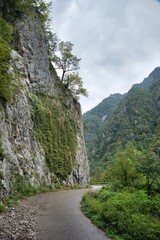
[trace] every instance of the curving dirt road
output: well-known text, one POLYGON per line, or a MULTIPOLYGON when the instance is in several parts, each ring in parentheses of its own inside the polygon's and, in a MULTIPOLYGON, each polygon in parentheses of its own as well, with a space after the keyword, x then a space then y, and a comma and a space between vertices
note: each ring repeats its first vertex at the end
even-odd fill
POLYGON ((37 209, 38 229, 39 227, 38 234, 38 239, 41 240, 109 240, 102 231, 98 229, 81 213, 80 208, 80 202, 83 195, 87 190, 70 190, 68 191, 63 191, 46 194, 40 196, 37 200, 37 209))

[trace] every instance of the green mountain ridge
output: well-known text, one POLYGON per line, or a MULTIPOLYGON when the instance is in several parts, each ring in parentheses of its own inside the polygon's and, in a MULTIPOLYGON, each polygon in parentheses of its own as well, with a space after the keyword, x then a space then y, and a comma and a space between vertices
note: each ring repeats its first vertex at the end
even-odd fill
POLYGON ((139 84, 134 84, 130 90, 124 95, 120 95, 119 101, 112 102, 110 98, 116 95, 112 95, 108 98, 104 100, 98 105, 87 113, 85 113, 83 117, 86 128, 85 129, 85 137, 89 160, 90 159, 91 175, 97 174, 99 171, 103 171, 106 167, 113 159, 119 148, 125 148, 126 144, 130 142, 134 143, 137 148, 143 149, 147 149, 152 148, 152 146, 158 137, 160 130, 160 67, 158 67, 146 78, 145 78, 143 82, 139 84), (96 113, 99 116, 104 116, 103 114, 108 112, 110 113, 106 120, 103 122, 101 118, 101 123, 98 128, 96 128, 90 114, 95 117, 96 113), (107 101, 108 105, 103 104, 107 101))
POLYGON ((108 98, 106 98, 100 103, 95 107, 89 111, 89 113, 94 115, 102 119, 102 121, 104 120, 104 116, 106 116, 106 118, 111 115, 114 109, 116 109, 117 105, 123 97, 124 96, 118 93, 115 94, 111 94, 108 98))
MULTIPOLYGON (((95 147, 91 144, 93 143, 93 145, 96 140, 96 135, 100 132, 104 125, 108 120, 112 114, 114 110, 116 110, 117 107, 120 101, 123 99, 124 95, 122 95, 118 93, 119 94, 112 94, 107 98, 106 98, 94 108, 83 115, 84 128, 85 130, 84 132, 86 145, 87 147, 89 158, 92 162, 92 149, 95 147)), ((91 169, 91 174, 92 172, 92 167, 91 169)))
POLYGON ((156 67, 149 75, 148 77, 144 79, 141 83, 137 84, 135 84, 131 87, 140 87, 145 89, 149 89, 152 85, 154 81, 155 83, 157 79, 158 81, 160 77, 160 67, 156 67))

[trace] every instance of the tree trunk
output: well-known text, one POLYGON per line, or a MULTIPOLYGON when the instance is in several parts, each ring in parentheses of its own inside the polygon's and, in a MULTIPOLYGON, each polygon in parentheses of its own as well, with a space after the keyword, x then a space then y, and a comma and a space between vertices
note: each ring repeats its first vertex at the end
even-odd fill
POLYGON ((63 82, 65 73, 65 70, 63 70, 62 77, 61 78, 61 82, 63 82))

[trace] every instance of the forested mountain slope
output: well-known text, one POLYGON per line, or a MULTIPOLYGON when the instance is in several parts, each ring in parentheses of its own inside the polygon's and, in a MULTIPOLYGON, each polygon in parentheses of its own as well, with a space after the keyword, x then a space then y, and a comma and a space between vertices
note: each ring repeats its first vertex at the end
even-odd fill
MULTIPOLYGON (((126 144, 132 142, 139 149, 150 149, 154 144, 157 140, 159 134, 160 126, 160 68, 158 67, 140 84, 136 84, 131 88, 127 94, 123 95, 119 102, 117 107, 111 113, 107 119, 95 132, 90 130, 90 124, 92 123, 86 121, 86 116, 90 114, 95 108, 84 115, 84 123, 87 125, 85 129, 85 136, 87 144, 88 154, 91 165, 91 173, 98 175, 104 168, 108 163, 112 161, 115 155, 120 149, 125 148, 126 144)), ((103 109, 102 114, 99 112, 99 116, 103 116, 103 112, 107 112, 107 108, 110 109, 110 106, 106 106, 106 110, 103 109)))
POLYGON ((92 220, 98 227, 102 228, 114 239, 120 239, 159 240, 160 232, 160 141, 160 68, 156 68, 142 83, 133 86, 119 103, 117 107, 112 113, 106 122, 99 129, 92 138, 92 143, 88 149, 92 176, 91 178, 93 183, 102 182, 107 183, 98 193, 88 193, 84 196, 82 204, 82 209, 92 220))
MULTIPOLYGON (((117 107, 119 103, 123 98, 124 96, 120 94, 113 94, 106 98, 100 103, 95 107, 83 115, 83 119, 85 131, 84 132, 86 145, 88 150, 88 154, 91 161, 92 161, 92 150, 94 146, 92 144, 95 140, 98 133, 103 126, 107 122, 109 118, 117 107)), ((94 165, 94 162, 91 163, 93 164, 92 166, 94 165)), ((91 167, 91 172, 92 170, 92 168, 91 167)))

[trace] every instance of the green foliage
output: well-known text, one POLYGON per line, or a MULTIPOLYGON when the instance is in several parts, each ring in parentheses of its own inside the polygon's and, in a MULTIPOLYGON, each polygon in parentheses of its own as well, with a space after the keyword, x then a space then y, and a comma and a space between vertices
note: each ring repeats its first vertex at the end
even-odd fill
POLYGON ((65 75, 67 72, 71 72, 75 71, 79 69, 79 65, 80 59, 79 59, 72 53, 72 49, 74 45, 69 41, 67 42, 61 41, 57 43, 58 47, 58 51, 60 55, 61 56, 55 55, 53 56, 52 60, 55 64, 57 68, 62 70, 62 74, 61 79, 62 83, 65 79, 65 75))
POLYGON ((26 13, 28 12, 28 8, 31 8, 32 4, 36 1, 32 0, 25 1, 19 0, 6 0, 8 1, 2 0, 2 4, 1 11, 3 18, 4 18, 8 21, 10 22, 14 20, 15 20, 15 18, 21 17, 21 14, 25 12, 26 9, 26 13))
POLYGON ((38 11, 40 15, 41 22, 47 25, 47 24, 49 20, 49 11, 50 7, 52 4, 52 2, 51 1, 47 3, 48 2, 44 2, 43 0, 40 0, 36 1, 37 6, 38 10, 38 11))
POLYGON ((159 139, 158 141, 153 140, 155 141, 151 148, 149 148, 148 152, 147 150, 143 157, 139 158, 139 163, 140 163, 137 169, 137 170, 145 176, 146 182, 145 180, 146 190, 148 194, 149 195, 153 194, 154 189, 155 190, 160 191, 160 187, 158 183, 159 183, 160 179, 160 143, 159 139))
POLYGON ((81 59, 77 58, 77 56, 73 55, 72 50, 74 45, 69 41, 65 42, 63 41, 59 41, 55 35, 52 35, 51 48, 51 50, 53 49, 58 51, 58 53, 56 56, 55 52, 51 52, 51 61, 54 62, 56 68, 60 70, 62 74, 60 79, 63 84, 66 88, 70 90, 74 98, 79 98, 79 95, 87 96, 88 95, 87 90, 83 87, 83 83, 77 71, 79 68, 79 63, 81 59))
POLYGON ((17 201, 22 198, 27 197, 29 197, 39 193, 42 192, 42 188, 40 188, 33 186, 27 181, 25 180, 24 176, 19 174, 19 173, 14 170, 13 169, 12 176, 12 182, 10 183, 11 185, 11 192, 9 197, 2 197, 0 198, 0 202, 1 202, 5 210, 6 207, 12 207, 17 204, 17 201))
POLYGON ((74 72, 73 73, 67 74, 65 78, 64 77, 64 82, 63 82, 66 87, 71 91, 72 95, 75 99, 79 99, 79 95, 82 95, 87 97, 88 95, 87 90, 83 87, 83 83, 82 80, 78 74, 79 73, 74 72))
POLYGON ((123 187, 121 188, 128 187, 134 187, 142 181, 142 175, 137 171, 137 167, 139 167, 139 161, 138 161, 142 156, 143 155, 142 152, 137 150, 132 143, 128 143, 125 148, 126 149, 119 150, 115 156, 112 163, 108 168, 107 172, 108 176, 108 180, 114 183, 117 189, 118 186, 118 188, 123 187))
MULTIPOLYGON (((87 149, 88 157, 88 158, 90 162, 90 171, 91 175, 96 181, 97 176, 100 176, 100 177, 97 182, 101 181, 101 175, 102 170, 106 168, 106 161, 100 160, 99 154, 96 150, 97 150, 97 146, 95 146, 95 142, 99 135, 101 136, 102 132, 101 130, 102 130, 106 123, 109 119, 118 106, 118 105, 123 98, 123 95, 119 94, 114 94, 109 96, 109 97, 105 99, 99 104, 94 108, 83 115, 84 131, 84 135, 87 149)), ((100 143, 97 144, 100 145, 100 143)))
POLYGON ((52 61, 53 53, 54 55, 55 51, 57 51, 58 38, 56 34, 51 32, 50 29, 46 29, 46 34, 48 42, 49 53, 50 61, 52 61))
POLYGON ((112 94, 108 97, 106 98, 100 103, 95 107, 88 112, 86 112, 94 115, 102 119, 105 115, 107 119, 114 111, 115 110, 116 110, 118 105, 120 102, 124 97, 125 96, 120 94, 116 93, 118 94, 112 94))
MULTIPOLYGON (((130 90, 130 91, 117 110, 113 114, 109 122, 105 126, 103 130, 105 132, 105 136, 102 140, 102 149, 101 154, 104 155, 107 149, 107 151, 112 158, 116 150, 115 146, 119 141, 123 147, 129 141, 134 142, 138 145, 146 146, 148 138, 153 132, 154 127, 155 123, 156 110, 155 105, 152 99, 150 94, 142 89, 134 88, 130 90)), ((97 139, 96 143, 101 140, 97 139)))
POLYGON ((4 18, 9 22, 15 21, 17 18, 21 18, 24 15, 28 15, 32 16, 34 13, 35 12, 38 14, 42 24, 45 26, 46 23, 49 19, 49 8, 51 4, 51 2, 48 2, 48 3, 42 0, 13 0, 15 1, 11 0, 5 1, 7 0, 2 0, 3 2, 2 6, 0 10, 2 13, 3 18, 4 18))
POLYGON ((37 187, 33 186, 30 184, 28 184, 24 181, 20 181, 21 182, 17 183, 16 188, 18 189, 16 189, 17 191, 16 196, 19 198, 21 198, 25 196, 32 196, 38 193, 39 193, 39 189, 37 187))
POLYGON ((11 26, 11 25, 8 24, 4 19, 0 18, 0 35, 2 39, 8 43, 10 43, 12 39, 12 30, 13 30, 11 26))
POLYGON ((85 215, 89 217, 99 228, 104 229, 105 227, 105 223, 103 221, 102 216, 103 208, 103 204, 99 204, 99 199, 98 201, 97 195, 96 193, 90 192, 91 193, 86 193, 83 197, 81 203, 81 209, 85 215))
POLYGON ((151 87, 151 92, 153 95, 154 100, 159 110, 159 104, 158 104, 160 100, 160 76, 157 80, 157 81, 154 82, 151 87))
POLYGON ((94 140, 94 136, 95 136, 102 125, 102 120, 98 117, 88 112, 84 114, 83 115, 84 132, 85 141, 87 146, 88 152, 88 154, 91 154, 92 146, 91 147, 92 143, 92 140, 94 140))
POLYGON ((123 149, 119 149, 115 155, 112 161, 106 168, 107 169, 96 173, 100 175, 98 177, 95 172, 94 177, 96 177, 95 182, 97 178, 98 182, 101 176, 101 182, 110 182, 114 190, 118 190, 126 188, 134 187, 140 189, 145 189, 148 195, 152 195, 156 192, 160 192, 160 161, 159 140, 153 145, 153 147, 148 150, 138 150, 132 143, 128 143, 123 149))
POLYGON ((6 101, 10 101, 12 99, 13 95, 13 85, 12 80, 13 82, 13 76, 9 73, 9 69, 10 49, 9 44, 12 38, 11 34, 12 32, 12 28, 4 19, 0 18, 0 98, 2 98, 6 100, 6 101))
MULTIPOLYGON (((131 96, 130 102, 132 98, 133 104, 128 104, 129 111, 127 108, 126 102, 123 106, 123 111, 132 112, 138 116, 139 114, 139 124, 146 119, 145 126, 141 125, 139 129, 143 128, 143 132, 137 132, 134 137, 134 143, 129 143, 125 144, 128 136, 123 135, 124 139, 119 138, 114 148, 110 148, 114 153, 112 160, 108 165, 105 171, 101 172, 102 180, 108 181, 108 188, 104 188, 98 193, 90 193, 85 196, 82 202, 82 210, 91 218, 94 223, 105 231, 110 236, 114 239, 132 240, 133 239, 141 240, 145 239, 150 240, 158 240, 160 233, 160 176, 160 156, 159 125, 154 124, 155 120, 155 106, 148 94, 144 98, 143 91, 137 91, 143 95, 144 99, 149 105, 138 107, 131 96), (137 110, 134 110, 134 106, 141 111, 145 109, 144 119, 137 110), (143 134, 143 142, 139 135, 143 134), (147 125, 151 125, 149 130, 147 125), (143 147, 139 146, 140 142, 143 147), (152 105, 154 109, 150 109, 152 105), (155 126, 157 127, 154 133, 155 126)), ((131 127, 130 124, 124 121, 123 126, 131 127)), ((117 130, 113 132, 113 136, 116 137, 118 133, 117 130)), ((132 93, 133 95, 137 92, 136 87, 132 93)), ((121 115, 125 121, 126 116, 121 115)), ((112 117, 109 121, 113 121, 112 117)), ((101 160, 99 164, 103 164, 101 160)), ((131 124, 133 119, 130 119, 131 124)))
POLYGON ((5 211, 5 207, 4 204, 0 203, 0 213, 3 213, 5 211))
POLYGON ((94 181, 99 180, 101 176, 102 181, 108 182, 108 187, 95 194, 88 194, 84 198, 82 204, 82 209, 92 220, 95 223, 114 239, 132 240, 133 239, 141 240, 145 239, 150 240, 158 240, 160 235, 160 146, 160 134, 159 89, 159 81, 156 74, 156 81, 152 84, 147 81, 145 82, 146 89, 136 86, 132 88, 121 102, 116 110, 115 110, 97 133, 91 150, 94 149, 93 162, 98 162, 100 166, 105 166, 104 162, 108 163, 103 171, 94 173, 94 181))
POLYGON ((87 193, 83 198, 82 205, 82 209, 92 220, 95 223, 101 228, 106 231, 107 235, 112 233, 112 239, 118 239, 117 236, 118 234, 122 239, 127 240, 135 239, 140 240, 158 240, 160 232, 160 217, 159 213, 155 215, 155 209, 159 212, 160 210, 160 205, 158 200, 160 195, 157 195, 154 199, 148 198, 147 194, 143 191, 139 191, 135 190, 131 192, 127 191, 121 192, 113 192, 106 189, 102 189, 99 193, 87 193))
POLYGON ((105 203, 104 212, 104 218, 108 221, 109 221, 112 226, 116 228, 120 234, 123 234, 126 239, 158 239, 158 238, 160 231, 160 219, 155 218, 155 217, 150 214, 150 206, 151 200, 149 200, 146 194, 142 191, 137 191, 133 193, 121 192, 122 193, 117 193, 113 196, 109 198, 107 202, 105 203))
MULTIPOLYGON (((89 159, 91 162, 91 174, 95 175, 97 171, 108 167, 108 163, 112 162, 116 154, 118 154, 120 147, 125 148, 126 144, 130 142, 134 143, 135 147, 140 150, 146 154, 149 149, 151 150, 152 146, 156 140, 160 135, 160 110, 159 105, 160 97, 159 93, 160 87, 160 68, 156 68, 151 74, 142 84, 138 84, 131 88, 131 90, 121 98, 119 102, 118 107, 114 109, 103 123, 97 129, 92 128, 92 118, 85 122, 89 130, 85 129, 85 135, 86 143, 89 159)), ((107 99, 105 100, 96 107, 89 111, 89 114, 94 114, 100 118, 107 112, 111 105, 112 101, 107 103, 107 99)))
POLYGON ((77 134, 76 126, 74 121, 74 117, 68 109, 52 99, 43 97, 38 97, 32 96, 31 100, 33 108, 33 119, 35 131, 36 136, 43 148, 45 152, 45 156, 46 162, 51 172, 53 172, 58 178, 66 180, 73 168, 75 162, 77 149, 77 143, 76 132, 77 134))

